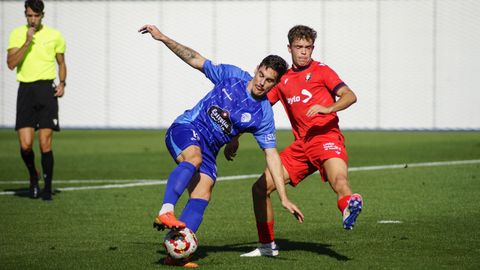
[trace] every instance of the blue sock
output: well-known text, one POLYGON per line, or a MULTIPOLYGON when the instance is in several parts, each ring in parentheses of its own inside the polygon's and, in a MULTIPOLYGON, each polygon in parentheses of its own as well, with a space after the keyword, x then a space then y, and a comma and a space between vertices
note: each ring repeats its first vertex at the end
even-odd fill
POLYGON ((194 233, 197 231, 203 219, 204 212, 209 203, 207 200, 195 198, 190 198, 187 203, 179 219, 185 223, 187 228, 191 229, 194 233))
POLYGON ((168 178, 166 188, 164 195, 163 204, 168 203, 175 205, 187 187, 190 182, 196 171, 196 167, 192 164, 184 161, 178 164, 176 168, 171 172, 168 178))

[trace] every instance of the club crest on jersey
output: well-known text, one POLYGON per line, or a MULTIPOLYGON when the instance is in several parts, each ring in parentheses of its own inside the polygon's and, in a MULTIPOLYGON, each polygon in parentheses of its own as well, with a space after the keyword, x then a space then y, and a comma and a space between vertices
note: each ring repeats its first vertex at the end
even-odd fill
POLYGON ((251 114, 249 113, 243 113, 241 116, 241 121, 242 123, 246 123, 251 121, 251 114))
POLYGON ((213 122, 217 124, 225 134, 230 134, 232 130, 232 122, 230 118, 229 112, 224 110, 221 108, 217 106, 213 106, 208 109, 208 115, 213 121, 213 122))
POLYGON ((305 78, 307 82, 308 81, 310 80, 312 75, 310 74, 312 73, 307 73, 305 78))

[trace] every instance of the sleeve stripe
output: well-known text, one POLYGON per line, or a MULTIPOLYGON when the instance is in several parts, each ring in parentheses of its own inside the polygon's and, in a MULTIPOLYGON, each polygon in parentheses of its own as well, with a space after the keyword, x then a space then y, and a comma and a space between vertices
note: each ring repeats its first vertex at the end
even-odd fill
POLYGON ((343 82, 342 82, 338 84, 337 84, 332 91, 332 92, 336 94, 336 93, 340 87, 341 88, 342 86, 346 86, 347 85, 343 82))

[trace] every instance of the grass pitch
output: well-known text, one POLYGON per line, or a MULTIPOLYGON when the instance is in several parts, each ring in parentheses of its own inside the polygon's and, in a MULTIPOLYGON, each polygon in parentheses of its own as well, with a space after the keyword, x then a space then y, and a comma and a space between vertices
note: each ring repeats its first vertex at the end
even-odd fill
MULTIPOLYGON (((349 177, 353 189, 363 195, 365 202, 364 209, 353 231, 343 231, 334 193, 328 185, 321 182, 318 174, 311 176, 296 188, 287 188, 290 197, 303 211, 306 217, 305 224, 297 224, 294 218, 281 208, 277 195, 273 194, 276 217, 276 236, 280 249, 280 256, 275 258, 239 258, 240 254, 255 248, 257 239, 250 192, 250 188, 255 179, 218 182, 198 234, 200 246, 195 256, 202 269, 341 269, 345 268, 368 269, 480 269, 480 222, 477 201, 480 196, 480 163, 469 164, 382 169, 350 172, 349 177)), ((0 269, 169 269, 161 263, 165 253, 161 243, 164 234, 152 229, 152 221, 161 204, 164 185, 152 185, 122 188, 75 190, 71 188, 126 184, 115 182, 93 182, 89 180, 122 180, 138 184, 138 179, 149 180, 166 179, 174 164, 164 147, 164 131, 77 131, 67 130, 54 135, 55 173, 54 188, 59 189, 52 202, 30 199, 23 193, 28 186, 26 171, 20 157, 15 132, 0 129, 0 269)), ((351 168, 381 165, 480 159, 480 132, 345 132, 351 168)), ((218 158, 219 176, 260 174, 265 166, 264 157, 251 136, 244 136, 235 162, 226 162, 221 153, 218 158)), ((292 139, 289 131, 279 132, 279 149, 287 146, 292 139)), ((185 194, 177 207, 178 215, 186 200, 185 194)), ((36 153, 38 168, 40 155, 38 149, 36 153)))

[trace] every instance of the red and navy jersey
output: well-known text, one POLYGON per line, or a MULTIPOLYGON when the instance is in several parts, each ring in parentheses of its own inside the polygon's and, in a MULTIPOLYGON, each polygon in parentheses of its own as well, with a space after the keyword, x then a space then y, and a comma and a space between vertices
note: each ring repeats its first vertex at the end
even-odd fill
POLYGON ((316 61, 312 61, 309 66, 298 70, 292 68, 288 70, 281 80, 268 94, 268 99, 272 105, 281 100, 290 121, 295 139, 301 139, 313 136, 326 134, 330 132, 340 132, 338 124, 338 118, 336 113, 324 114, 320 114, 310 117, 307 116, 307 112, 310 107, 317 104, 327 107, 333 104, 336 99, 336 91, 345 84, 333 70, 326 65, 316 61))

